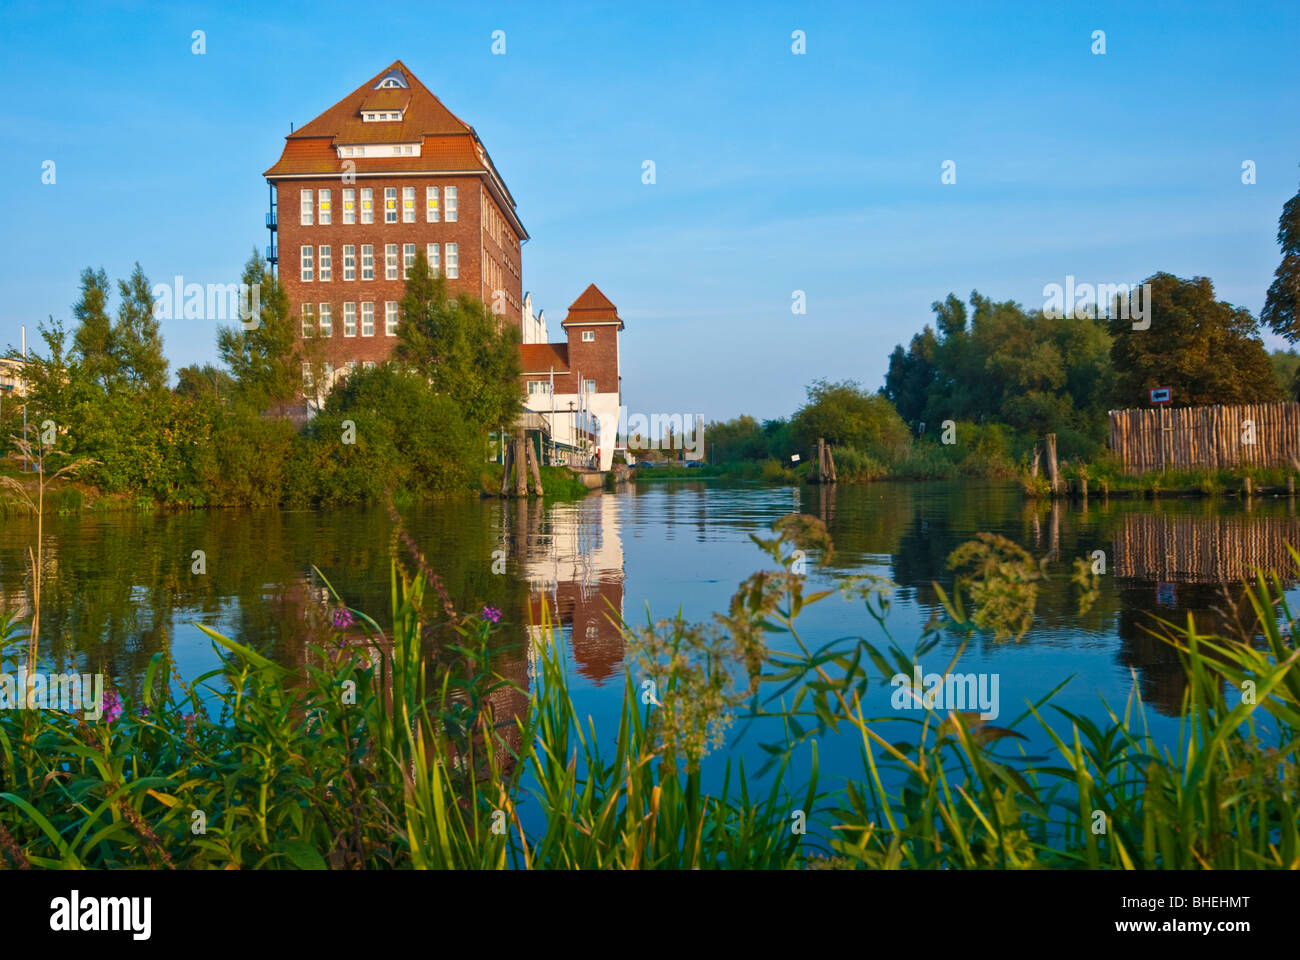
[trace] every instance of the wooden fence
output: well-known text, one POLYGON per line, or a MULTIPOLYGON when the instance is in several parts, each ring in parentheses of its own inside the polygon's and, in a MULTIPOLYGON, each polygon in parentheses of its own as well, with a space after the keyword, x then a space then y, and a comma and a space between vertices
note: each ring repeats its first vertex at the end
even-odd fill
POLYGON ((1115 572, 1117 576, 1142 580, 1215 583, 1236 581, 1251 576, 1257 567, 1276 572, 1287 582, 1292 582, 1294 565, 1286 548, 1287 544, 1300 546, 1300 516, 1216 516, 1174 515, 1142 513, 1125 515, 1115 533, 1115 572))
POLYGON ((1134 409, 1110 412, 1109 447, 1121 460, 1125 472, 1136 473, 1167 469, 1220 468, 1287 465, 1300 460, 1300 403, 1286 403, 1178 408, 1134 409))

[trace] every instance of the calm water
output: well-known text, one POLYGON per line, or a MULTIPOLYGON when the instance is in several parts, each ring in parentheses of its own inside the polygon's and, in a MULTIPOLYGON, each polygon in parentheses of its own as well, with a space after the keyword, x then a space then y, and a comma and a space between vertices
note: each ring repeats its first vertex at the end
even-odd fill
MULTIPOLYGON (((611 606, 633 622, 676 614, 699 621, 726 607, 737 582, 766 564, 748 536, 793 510, 823 517, 838 550, 829 573, 808 566, 813 580, 830 582, 836 574, 869 572, 898 583, 888 624, 891 634, 908 652, 938 604, 932 581, 950 588, 947 554, 978 531, 1000 532, 1039 556, 1055 550, 1054 580, 1041 591, 1035 628, 1021 641, 984 641, 963 657, 961 670, 999 674, 1002 723, 1063 680, 1074 678, 1053 702, 1100 718, 1103 697, 1120 711, 1136 680, 1158 737, 1171 737, 1184 683, 1174 653, 1144 631, 1154 615, 1184 623, 1190 612, 1204 630, 1220 626, 1225 586, 1252 564, 1278 562, 1285 542, 1300 543, 1300 521, 1288 501, 1151 503, 1027 504, 1013 486, 971 482, 799 488, 696 482, 649 483, 567 504, 471 502, 407 510, 408 528, 462 610, 498 605, 521 639, 529 605, 543 595, 559 614, 578 706, 612 740, 623 686, 624 643, 606 615, 611 606), (1071 559, 1102 549, 1108 562, 1099 600, 1079 617, 1068 583, 1071 559), (505 574, 493 574, 494 561, 504 558, 505 574)), ((304 612, 327 597, 315 564, 351 604, 388 623, 390 520, 383 510, 352 509, 328 512, 222 511, 159 515, 111 515, 47 520, 41 653, 60 666, 109 673, 128 689, 137 690, 152 653, 170 647, 184 675, 192 677, 217 663, 209 642, 193 624, 203 623, 289 662, 300 661, 309 638, 304 612), (192 551, 206 551, 207 574, 191 574, 192 551)), ((885 639, 860 603, 834 596, 808 609, 800 624, 810 646, 844 635, 885 639)), ((34 539, 34 522, 8 519, 0 527, 0 601, 21 607, 27 585, 25 549, 34 539)), ((823 745, 823 772, 860 770, 855 743, 823 745)), ((533 657, 521 650, 509 670, 514 680, 528 684, 533 657)), ((954 644, 931 651, 922 666, 942 672, 954 644)), ((876 684, 869 712, 888 713, 888 686, 876 684)), ((761 755, 748 738, 737 749, 747 757, 761 755)), ((1240 588, 1229 586, 1228 599, 1241 600, 1240 588)))

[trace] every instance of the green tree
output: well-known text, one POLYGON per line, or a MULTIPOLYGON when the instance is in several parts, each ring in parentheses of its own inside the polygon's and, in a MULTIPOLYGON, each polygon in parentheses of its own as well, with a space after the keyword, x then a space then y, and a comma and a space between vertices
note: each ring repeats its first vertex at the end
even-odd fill
POLYGON ((1151 387, 1172 387, 1174 403, 1189 406, 1270 402, 1282 399, 1268 355, 1258 334, 1258 324, 1249 311, 1215 299, 1212 281, 1202 276, 1187 281, 1161 271, 1148 279, 1150 329, 1134 330, 1131 320, 1115 317, 1108 322, 1113 341, 1111 357, 1116 375, 1116 404, 1131 407, 1147 404, 1151 387))
POLYGON ((1282 258, 1266 296, 1265 305, 1261 313, 1261 322, 1293 343, 1300 339, 1300 191, 1284 204, 1279 221, 1277 240, 1282 252, 1282 258))
POLYGON ((244 268, 241 280, 251 288, 257 287, 260 294, 260 310, 257 323, 251 330, 242 324, 238 327, 220 327, 218 331, 218 354, 236 382, 238 398, 259 410, 288 403, 298 397, 301 391, 301 377, 296 368, 294 323, 287 293, 284 287, 272 274, 255 248, 244 268))
POLYGON ((73 317, 78 322, 73 338, 73 345, 78 354, 86 376, 106 389, 116 376, 119 362, 112 324, 108 311, 110 284, 108 276, 102 268, 97 272, 88 267, 81 273, 81 295, 73 308, 73 317))
POLYGON ((163 352, 163 343, 157 319, 154 314, 154 301, 149 283, 138 261, 128 281, 119 281, 120 301, 117 321, 112 331, 112 353, 117 362, 116 369, 112 375, 112 383, 135 391, 164 388, 167 383, 168 364, 163 352))
POLYGON ((833 384, 821 378, 807 387, 807 402, 793 416, 794 435, 805 450, 813 449, 819 437, 834 445, 850 446, 874 454, 891 453, 906 445, 909 439, 909 432, 888 400, 882 395, 865 392, 858 382, 849 380, 833 384))
POLYGON ((436 393, 448 396, 460 406, 468 420, 485 429, 514 422, 522 410, 518 330, 490 314, 479 299, 467 296, 449 298, 445 278, 433 275, 422 252, 417 252, 414 266, 408 271, 405 294, 400 305, 402 320, 394 353, 397 359, 427 378, 436 393))
POLYGON ((194 364, 178 369, 175 392, 180 396, 195 398, 199 397, 228 398, 234 395, 238 386, 232 377, 224 370, 207 363, 202 365, 194 364))

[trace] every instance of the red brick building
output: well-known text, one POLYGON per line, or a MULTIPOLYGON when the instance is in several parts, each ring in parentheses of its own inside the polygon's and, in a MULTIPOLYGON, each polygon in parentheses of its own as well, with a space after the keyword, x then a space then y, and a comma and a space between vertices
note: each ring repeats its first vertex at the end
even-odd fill
POLYGON ((567 337, 564 343, 526 343, 521 345, 521 377, 525 382, 525 402, 528 409, 547 418, 553 440, 570 448, 582 448, 578 435, 590 432, 598 435, 591 453, 601 452, 592 465, 607 471, 622 440, 617 436, 622 402, 619 335, 625 326, 614 304, 592 283, 571 305, 562 326, 567 337))
POLYGON ((301 326, 298 337, 316 341, 310 353, 326 363, 326 375, 387 360, 395 345, 405 272, 419 250, 448 278, 451 291, 475 295, 518 326, 522 318, 521 243, 528 239, 513 199, 474 129, 451 112, 398 60, 288 137, 280 160, 264 173, 273 190, 277 216, 279 274, 301 326))

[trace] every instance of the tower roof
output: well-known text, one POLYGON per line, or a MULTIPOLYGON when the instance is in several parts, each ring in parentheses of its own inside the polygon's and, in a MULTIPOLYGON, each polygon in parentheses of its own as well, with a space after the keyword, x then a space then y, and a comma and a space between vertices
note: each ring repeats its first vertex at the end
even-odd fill
POLYGON ((329 178, 343 175, 345 161, 357 177, 400 174, 465 174, 483 176, 522 239, 529 237, 515 211, 515 203, 474 129, 454 114, 398 59, 306 124, 288 135, 281 158, 263 174, 270 180, 298 178, 329 178), (341 158, 337 148, 344 145, 397 144, 420 144, 420 156, 398 156, 341 158), (363 119, 363 112, 396 113, 400 119, 377 121, 363 119))
POLYGON ((593 283, 570 305, 567 317, 561 324, 566 327, 575 324, 617 322, 621 331, 623 327, 623 322, 617 313, 617 308, 599 288, 593 283))

